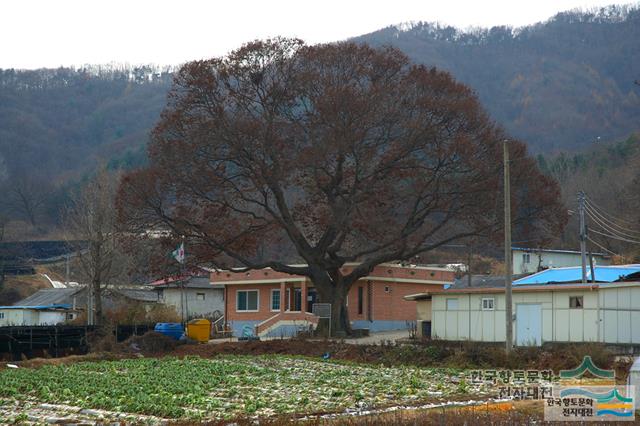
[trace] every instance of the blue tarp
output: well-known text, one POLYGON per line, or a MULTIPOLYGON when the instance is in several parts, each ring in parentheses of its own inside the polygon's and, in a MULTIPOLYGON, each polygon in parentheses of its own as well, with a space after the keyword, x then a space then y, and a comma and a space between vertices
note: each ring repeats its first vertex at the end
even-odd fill
MULTIPOLYGON (((540 272, 520 279, 513 282, 514 285, 539 284, 549 284, 567 282, 580 282, 582 278, 582 267, 568 267, 566 268, 554 268, 545 270, 540 272)), ((595 282, 614 282, 627 275, 634 273, 640 272, 640 265, 627 265, 623 266, 594 266, 595 282)), ((591 283, 591 272, 589 267, 587 267, 587 280, 591 283)))
POLYGON ((65 309, 71 309, 73 305, 67 304, 52 304, 52 305, 30 306, 0 306, 0 309, 21 309, 42 310, 65 309))

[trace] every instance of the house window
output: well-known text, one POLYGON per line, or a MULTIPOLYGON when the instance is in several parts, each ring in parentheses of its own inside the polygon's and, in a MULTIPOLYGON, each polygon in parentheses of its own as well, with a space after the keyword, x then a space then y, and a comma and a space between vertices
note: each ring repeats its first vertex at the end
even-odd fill
POLYGON ((530 253, 523 253, 523 263, 525 264, 529 264, 530 262, 530 253))
POLYGON ((203 301, 205 300, 205 293, 197 293, 196 296, 196 300, 203 301))
POLYGON ((259 299, 258 290, 237 290, 237 304, 236 309, 237 311, 254 312, 258 312, 259 299))
POLYGON ((75 314, 73 313, 67 313, 66 316, 66 320, 70 321, 75 319, 75 314))
POLYGON ((363 288, 364 287, 360 286, 358 288, 358 314, 361 315, 363 314, 363 288))
POLYGON ((583 307, 583 296, 572 296, 569 298, 569 302, 570 308, 575 309, 582 309, 583 307))
POLYGON ((384 290, 386 293, 390 293, 391 289, 389 286, 385 286, 384 289, 384 290))
POLYGON ((285 309, 286 311, 290 311, 291 308, 290 303, 291 297, 291 293, 289 288, 287 288, 285 292, 285 309))
POLYGON ((4 312, 0 312, 0 319, 4 319, 5 317, 5 316, 4 312))
POLYGON ((280 309, 280 304, 281 294, 279 289, 272 289, 271 292, 271 310, 274 311, 279 311, 280 309))
POLYGON ((482 301, 482 310, 494 310, 494 298, 483 298, 482 301))
POLYGON ((452 298, 450 299, 446 299, 446 306, 447 310, 449 310, 453 311, 458 310, 458 299, 456 298, 452 298))

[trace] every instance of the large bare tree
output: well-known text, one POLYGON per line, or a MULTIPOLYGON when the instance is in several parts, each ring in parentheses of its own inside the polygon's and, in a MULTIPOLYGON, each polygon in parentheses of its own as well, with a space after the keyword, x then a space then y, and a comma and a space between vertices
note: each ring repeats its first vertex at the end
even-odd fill
MULTIPOLYGON (((265 268, 310 277, 322 301, 333 304, 333 330, 350 330, 344 300, 352 284, 383 262, 408 259, 454 241, 476 236, 491 236, 501 229, 501 148, 505 135, 486 115, 473 92, 444 72, 411 63, 404 54, 393 48, 376 49, 351 43, 305 46, 299 40, 277 39, 250 43, 226 57, 188 63, 177 73, 167 106, 151 138, 149 166, 126 176, 120 189, 118 207, 123 221, 139 233, 147 229, 168 229, 187 238, 189 250, 195 260, 222 268, 265 268), (343 267, 348 261, 358 264, 347 273, 343 267), (293 257, 304 266, 292 266, 293 257)), ((524 231, 562 228, 565 218, 556 182, 542 175, 521 142, 511 142, 514 165, 512 173, 514 224, 524 231)))
POLYGON ((30 224, 34 228, 40 225, 46 209, 48 200, 53 187, 49 182, 42 178, 32 174, 21 174, 11 180, 6 182, 5 186, 6 196, 5 200, 8 204, 9 209, 30 224))
POLYGON ((121 276, 122 263, 121 254, 119 250, 116 214, 115 209, 115 198, 117 187, 117 177, 101 167, 79 192, 73 196, 66 207, 64 216, 67 239, 75 250, 82 278, 88 281, 88 289, 89 305, 88 320, 90 324, 99 324, 103 321, 102 302, 102 291, 105 286, 113 283, 114 278, 121 276))

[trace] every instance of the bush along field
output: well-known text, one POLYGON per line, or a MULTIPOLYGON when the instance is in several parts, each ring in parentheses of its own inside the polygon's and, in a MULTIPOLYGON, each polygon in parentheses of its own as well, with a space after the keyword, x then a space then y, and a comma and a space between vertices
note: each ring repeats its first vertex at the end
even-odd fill
POLYGON ((66 365, 46 365, 35 369, 25 368, 0 370, 0 397, 5 405, 43 403, 102 410, 110 412, 145 415, 173 419, 223 419, 333 413, 391 406, 414 406, 427 403, 469 399, 479 400, 491 397, 491 391, 471 382, 470 378, 464 371, 444 368, 388 367, 327 361, 298 357, 271 355, 252 357, 227 355, 209 359, 197 357, 175 358, 144 358, 94 362, 82 362, 66 365))

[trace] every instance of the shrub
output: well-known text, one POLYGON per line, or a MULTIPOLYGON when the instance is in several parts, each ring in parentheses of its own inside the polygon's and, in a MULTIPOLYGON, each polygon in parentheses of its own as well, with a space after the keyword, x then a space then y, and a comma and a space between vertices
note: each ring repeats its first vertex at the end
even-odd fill
POLYGON ((150 331, 141 336, 133 336, 128 339, 122 344, 126 350, 132 350, 136 351, 136 348, 144 353, 154 354, 158 354, 172 351, 174 349, 178 346, 179 342, 172 338, 163 334, 154 331, 150 331))

